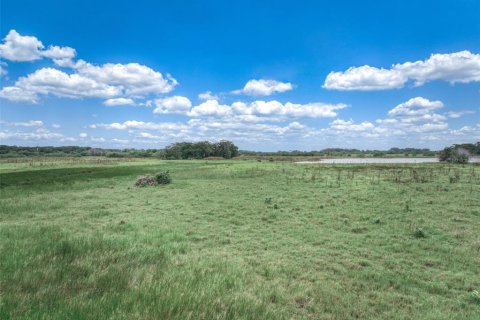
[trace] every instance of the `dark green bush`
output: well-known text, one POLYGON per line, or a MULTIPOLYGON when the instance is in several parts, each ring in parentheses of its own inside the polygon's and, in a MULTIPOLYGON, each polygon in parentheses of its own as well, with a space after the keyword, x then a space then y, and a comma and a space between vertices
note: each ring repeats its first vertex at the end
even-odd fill
POLYGON ((441 162, 458 163, 462 164, 467 163, 468 163, 469 159, 469 156, 467 152, 463 150, 458 150, 457 148, 453 147, 448 147, 439 152, 438 157, 441 162))
POLYGON ((167 184, 171 183, 172 180, 170 175, 169 171, 164 171, 157 173, 155 176, 156 180, 158 184, 167 184))

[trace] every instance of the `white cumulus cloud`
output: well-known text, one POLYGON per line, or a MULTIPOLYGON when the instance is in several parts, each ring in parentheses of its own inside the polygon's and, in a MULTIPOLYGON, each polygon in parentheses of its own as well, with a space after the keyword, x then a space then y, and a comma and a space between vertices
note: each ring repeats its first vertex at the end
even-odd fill
MULTIPOLYGON (((234 119, 250 122, 273 121, 279 121, 291 118, 312 118, 333 117, 337 116, 337 111, 346 108, 347 104, 330 104, 318 102, 302 104, 288 102, 284 103, 274 100, 268 101, 258 100, 248 103, 240 101, 235 102, 230 105, 222 104, 217 100, 207 100, 198 105, 194 106, 185 114, 193 118, 199 118, 212 117, 234 119)), ((162 106, 158 113, 172 113, 173 107, 169 108, 162 106)), ((187 102, 185 102, 183 111, 187 111, 187 102)))
POLYGON ((199 99, 202 100, 217 100, 220 98, 216 95, 215 95, 210 91, 205 91, 207 92, 200 93, 198 96, 199 99))
POLYGON ((361 90, 365 91, 372 90, 381 90, 398 88, 403 87, 407 79, 403 74, 395 70, 385 69, 380 69, 366 65, 359 67, 352 67, 344 72, 331 72, 327 77, 324 84, 324 88, 328 89, 343 90, 361 90))
POLYGON ((42 52, 42 56, 45 57, 52 59, 54 63, 62 67, 71 67, 72 65, 72 60, 76 55, 76 50, 70 47, 49 46, 47 50, 43 51, 42 52))
POLYGON ((56 63, 63 66, 68 64, 75 56, 76 52, 73 48, 69 47, 50 46, 46 49, 42 42, 33 36, 26 36, 20 35, 17 31, 12 29, 9 32, 0 46, 0 57, 12 61, 34 61, 46 57, 52 59, 56 63))
POLYGON ((231 107, 227 105, 222 105, 216 100, 208 100, 196 106, 191 109, 191 111, 187 114, 191 117, 215 116, 219 117, 226 116, 231 114, 231 107))
POLYGON ((44 45, 36 37, 32 36, 23 36, 14 30, 10 30, 6 37, 4 39, 4 43, 0 45, 0 57, 12 61, 31 61, 36 60, 41 58, 41 52, 44 48, 44 45))
POLYGON ((190 109, 192 105, 191 101, 187 98, 182 96, 173 96, 155 100, 155 105, 156 107, 153 112, 157 114, 187 114, 190 109))
POLYGON ((262 79, 257 80, 253 79, 248 81, 245 85, 243 89, 233 91, 234 94, 243 94, 253 96, 268 96, 274 93, 288 91, 293 89, 293 84, 286 82, 282 82, 274 80, 262 79))
POLYGON ((388 112, 389 116, 416 116, 428 114, 437 109, 443 108, 444 104, 440 101, 431 101, 425 98, 421 97, 416 97, 410 99, 407 101, 398 105, 392 109, 388 112))
POLYGON ((374 128, 374 125, 370 122, 366 121, 358 124, 356 124, 351 120, 347 121, 339 119, 335 119, 331 124, 331 128, 342 131, 366 131, 366 130, 374 128))
POLYGON ((6 99, 15 102, 37 103, 38 101, 38 97, 36 93, 34 92, 27 91, 23 89, 13 86, 6 86, 8 87, 3 87, 0 91, 0 98, 6 99))
POLYGON ((120 88, 96 81, 78 74, 68 74, 62 71, 52 68, 42 68, 27 76, 19 78, 12 87, 5 87, 0 92, 1 97, 14 101, 26 101, 37 102, 39 94, 46 95, 50 94, 61 97, 80 98, 86 97, 109 98, 122 94, 120 88))
POLYGON ((112 98, 104 101, 103 104, 106 106, 134 106, 135 104, 135 103, 132 99, 128 98, 112 98))
POLYGON ((37 141, 42 140, 49 141, 56 140, 62 142, 67 141, 68 137, 66 137, 62 134, 53 132, 41 127, 33 127, 36 129, 32 131, 14 131, 4 130, 0 131, 0 140, 16 140, 33 141, 37 141))
POLYGON ((243 115, 274 116, 278 116, 284 118, 292 117, 297 118, 310 118, 333 117, 337 115, 336 110, 344 109, 348 106, 344 104, 329 104, 317 102, 313 103, 301 104, 288 102, 283 104, 275 100, 269 101, 263 101, 259 100, 250 103, 236 102, 232 104, 233 109, 236 114, 243 115))
POLYGON ((351 67, 342 72, 330 72, 326 78, 323 87, 327 89, 338 90, 384 90, 404 87, 409 80, 414 81, 414 85, 419 86, 427 82, 437 80, 442 80, 451 83, 464 83, 480 81, 480 54, 475 54, 467 50, 463 51, 445 54, 432 54, 428 59, 412 62, 407 62, 393 65, 388 69, 372 67, 367 65, 356 67, 351 67))
MULTIPOLYGON (((159 72, 139 63, 108 63, 101 65, 96 65, 83 60, 73 61, 77 51, 71 47, 49 46, 47 49, 37 37, 20 35, 16 30, 11 30, 0 45, 0 57, 12 61, 33 61, 46 57, 52 59, 55 64, 62 67, 72 69, 68 72, 52 68, 42 68, 16 80, 14 84, 4 87, 0 91, 0 97, 16 102, 37 103, 42 96, 50 95, 73 98, 93 98, 116 99, 105 101, 104 105, 125 105, 135 98, 144 98, 149 95, 160 95, 172 91, 177 84, 176 80, 168 74, 164 75, 159 72)), ((146 102, 138 105, 146 105, 146 102)))
POLYGON ((99 66, 80 60, 74 66, 79 75, 107 85, 118 87, 125 95, 132 96, 140 96, 152 93, 156 94, 167 93, 173 90, 178 82, 169 75, 165 77, 159 72, 148 67, 137 63, 117 64, 108 63, 99 66))

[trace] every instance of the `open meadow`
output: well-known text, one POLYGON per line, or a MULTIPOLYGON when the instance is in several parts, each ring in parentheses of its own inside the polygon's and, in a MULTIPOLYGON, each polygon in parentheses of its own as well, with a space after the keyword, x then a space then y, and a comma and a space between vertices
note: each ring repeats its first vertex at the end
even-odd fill
POLYGON ((480 168, 478 164, 461 165, 439 164, 389 164, 381 165, 349 164, 298 164, 285 162, 119 160, 102 158, 5 160, 0 164, 0 319, 385 319, 480 319, 480 168), (160 186, 134 187, 137 176, 156 172, 170 170, 173 183, 160 186))

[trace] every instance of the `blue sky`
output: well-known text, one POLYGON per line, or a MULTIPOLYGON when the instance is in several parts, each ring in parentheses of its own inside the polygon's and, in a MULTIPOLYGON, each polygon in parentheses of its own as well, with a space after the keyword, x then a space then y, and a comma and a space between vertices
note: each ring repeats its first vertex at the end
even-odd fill
POLYGON ((245 150, 307 150, 331 147, 382 149, 393 147, 423 147, 438 149, 453 143, 480 141, 480 2, 472 0, 438 1, 145 1, 39 1, 3 0, 1 4, 0 35, 1 86, 0 91, 0 143, 20 145, 80 145, 123 148, 160 148, 172 142, 229 139, 245 150))

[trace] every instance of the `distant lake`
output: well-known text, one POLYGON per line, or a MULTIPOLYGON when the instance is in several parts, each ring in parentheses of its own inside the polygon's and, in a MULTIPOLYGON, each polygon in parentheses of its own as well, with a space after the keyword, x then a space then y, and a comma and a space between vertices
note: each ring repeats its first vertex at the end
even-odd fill
MULTIPOLYGON (((317 161, 300 161, 295 163, 306 164, 312 163, 333 164, 402 164, 425 163, 435 163, 439 162, 438 158, 434 157, 428 158, 336 158, 324 159, 317 161)), ((471 163, 480 163, 480 157, 471 157, 470 160, 471 163)))

